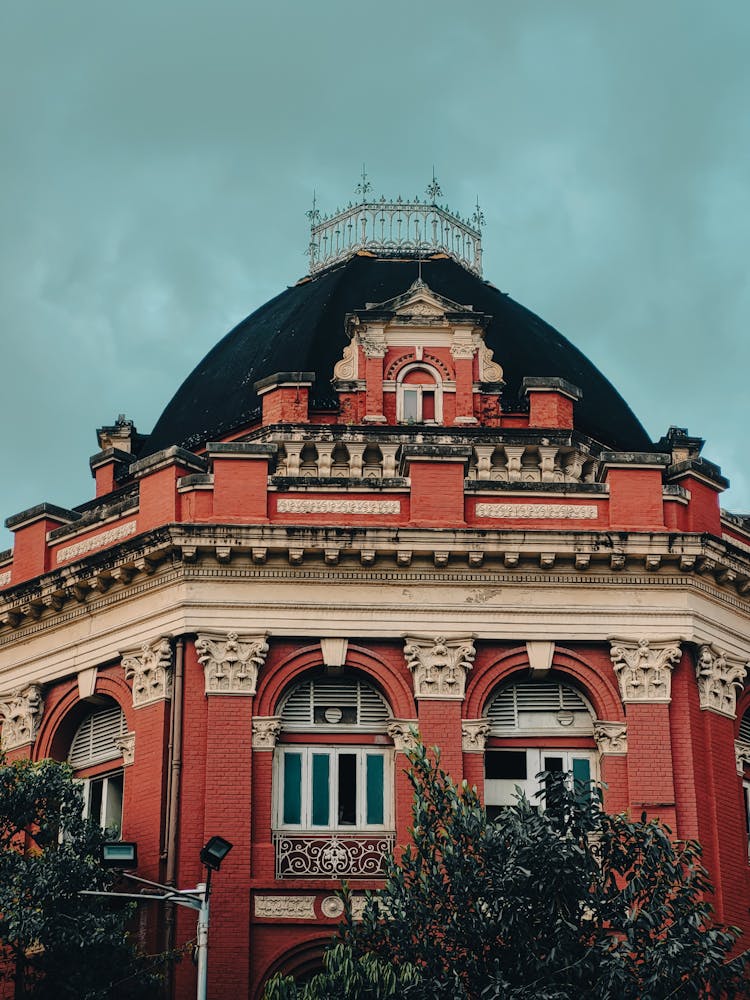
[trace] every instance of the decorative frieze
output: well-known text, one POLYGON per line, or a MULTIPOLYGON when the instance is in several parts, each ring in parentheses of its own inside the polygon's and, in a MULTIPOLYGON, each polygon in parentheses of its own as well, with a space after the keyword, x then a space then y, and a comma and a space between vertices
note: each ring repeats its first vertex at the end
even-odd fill
POLYGON ((137 708, 170 698, 172 694, 173 668, 173 656, 171 644, 168 638, 164 637, 153 643, 143 643, 140 652, 123 654, 122 663, 126 678, 132 681, 133 706, 137 708))
POLYGON ((745 767, 750 765, 750 743, 742 740, 735 740, 734 742, 736 765, 737 773, 743 776, 745 767))
POLYGON ((466 719, 462 720, 462 746, 463 752, 484 752, 487 738, 491 730, 491 723, 487 718, 471 720, 466 719))
POLYGON ((730 661, 724 654, 708 645, 702 645, 699 649, 696 664, 696 674, 699 692, 700 706, 702 710, 711 711, 735 719, 737 691, 742 689, 748 665, 737 661, 730 661))
POLYGON ((221 694, 253 696, 256 692, 258 672, 265 660, 269 648, 266 633, 241 637, 235 630, 224 635, 213 633, 199 633, 195 645, 199 661, 204 668, 205 682, 205 691, 207 695, 221 694))
POLYGON ((137 522, 133 520, 122 524, 108 530, 89 537, 83 540, 58 549, 56 555, 57 564, 77 558, 95 550, 110 546, 136 533, 137 522))
POLYGON ((16 749, 34 742, 38 731, 43 712, 43 700, 40 686, 32 684, 9 695, 6 700, 0 700, 0 719, 2 723, 2 749, 6 751, 16 749))
POLYGON ((400 501, 368 500, 299 499, 290 499, 280 498, 277 507, 279 513, 308 513, 376 515, 385 514, 399 514, 401 510, 400 501))
POLYGON ((258 716, 253 718, 252 723, 252 746, 253 750, 265 751, 274 751, 278 737, 281 731, 281 718, 278 716, 262 717, 258 716))
POLYGON ((617 677, 623 702, 668 703, 671 699, 671 672, 681 658, 681 648, 679 642, 653 642, 643 639, 633 642, 628 640, 612 639, 610 654, 617 677))
POLYGON ((131 766, 134 762, 135 739, 136 733, 131 731, 125 733, 115 740, 115 744, 121 753, 124 767, 131 766))
POLYGON ((311 895, 255 895, 254 900, 254 909, 256 918, 287 919, 299 919, 310 920, 315 919, 315 897, 311 895))
POLYGON ((598 515, 598 509, 597 505, 573 504, 527 503, 487 503, 476 504, 476 516, 499 519, 596 519, 598 515))
POLYGON ((472 636, 450 638, 440 635, 433 638, 406 635, 404 653, 408 667, 412 671, 415 695, 419 699, 437 698, 442 699, 463 700, 465 693, 466 675, 472 667, 476 652, 472 636))
POLYGON ((418 720, 401 720, 393 719, 386 724, 386 732, 393 741, 396 752, 406 753, 414 748, 419 738, 418 729, 418 720))
POLYGON ((627 727, 625 722, 597 720, 594 723, 594 737, 600 755, 623 756, 627 754, 627 727))

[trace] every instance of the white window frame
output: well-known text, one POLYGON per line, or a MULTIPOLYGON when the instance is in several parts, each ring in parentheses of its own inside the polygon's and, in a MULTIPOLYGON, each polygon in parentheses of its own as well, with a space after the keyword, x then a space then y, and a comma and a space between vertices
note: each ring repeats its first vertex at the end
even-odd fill
POLYGON ((277 747, 274 760, 274 830, 316 832, 333 832, 354 834, 363 832, 388 831, 392 830, 393 790, 393 750, 374 746, 293 744, 277 747), (354 825, 335 822, 321 825, 312 825, 312 758, 314 754, 324 754, 330 756, 329 773, 329 819, 338 815, 338 757, 344 754, 354 754, 357 758, 357 817, 354 825), (301 823, 291 824, 283 822, 284 794, 284 757, 289 753, 301 755, 301 823), (369 825, 366 821, 367 796, 366 775, 366 758, 368 754, 383 757, 383 823, 369 825))
POLYGON ((415 391, 417 396, 417 417, 412 421, 416 424, 443 425, 443 381, 438 371, 430 366, 418 362, 407 365, 399 372, 396 387, 396 395, 397 421, 401 423, 411 422, 412 418, 405 417, 405 407, 404 394, 408 391, 415 391), (435 409, 435 418, 427 421, 423 419, 422 397, 425 389, 434 393, 435 409), (404 377, 413 371, 422 371, 434 378, 434 384, 412 383, 404 383, 404 377))
POLYGON ((540 806, 544 802, 535 796, 543 787, 543 783, 535 776, 545 770, 545 757, 563 757, 563 771, 572 777, 573 759, 588 760, 591 780, 598 781, 598 755, 595 749, 510 746, 487 747, 485 754, 495 752, 526 752, 526 779, 494 779, 485 777, 485 806, 500 806, 513 804, 516 800, 516 789, 520 788, 532 805, 540 806))
POLYGON ((92 787, 96 784, 102 783, 101 813, 99 824, 102 829, 107 829, 115 826, 117 830, 117 838, 120 839, 122 830, 123 807, 122 802, 124 790, 124 771, 122 769, 106 774, 77 779, 81 782, 83 793, 83 817, 91 818, 92 787), (114 779, 119 779, 120 797, 119 823, 107 825, 106 820, 109 810, 110 798, 113 793, 114 779))

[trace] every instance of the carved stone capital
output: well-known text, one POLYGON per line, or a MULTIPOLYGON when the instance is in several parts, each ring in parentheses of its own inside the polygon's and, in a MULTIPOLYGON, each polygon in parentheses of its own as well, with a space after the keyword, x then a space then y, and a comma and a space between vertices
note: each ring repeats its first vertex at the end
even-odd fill
POLYGON ((622 756, 627 754, 627 726, 624 722, 598 720, 594 721, 594 737, 600 755, 622 756))
POLYGON ((137 708, 170 698, 172 694, 173 668, 173 657, 171 645, 168 639, 164 637, 152 643, 144 643, 139 652, 125 653, 122 659, 122 665, 127 679, 132 679, 133 706, 137 708))
POLYGON ((199 661, 204 669, 206 694, 242 695, 251 696, 256 693, 258 671, 264 662, 269 648, 266 634, 240 637, 237 632, 232 631, 225 634, 211 633, 199 633, 195 645, 199 661))
POLYGON ((358 341, 366 358, 384 358, 387 351, 387 345, 384 339, 359 333, 358 337, 358 341))
POLYGON ((471 720, 466 719, 462 720, 462 746, 463 752, 484 752, 487 738, 491 730, 491 723, 487 718, 471 720))
POLYGON ((724 654, 708 645, 703 645, 699 647, 696 663, 696 675, 699 691, 700 706, 702 710, 712 711, 730 718, 736 718, 736 705, 737 691, 742 689, 747 669, 747 664, 729 660, 724 654))
POLYGON ((750 765, 750 743, 740 740, 735 740, 734 744, 737 773, 743 776, 745 767, 750 765))
POLYGON ((2 722, 2 750, 12 750, 33 743, 36 738, 44 707, 41 688, 33 683, 25 688, 14 691, 4 700, 0 700, 0 718, 2 722))
POLYGON ((399 720, 393 719, 386 726, 386 731, 394 743, 395 751, 405 753, 415 747, 418 737, 418 720, 399 720))
POLYGON ((450 348, 450 353, 454 360, 472 360, 477 350, 477 345, 473 342, 470 331, 465 334, 461 332, 455 332, 450 348))
POLYGON ((273 751, 282 728, 280 716, 271 716, 269 717, 255 717, 252 721, 252 746, 253 750, 265 751, 273 751))
POLYGON ((472 667, 476 652, 472 636, 462 637, 448 637, 440 635, 433 638, 406 635, 404 653, 408 667, 412 672, 416 699, 430 698, 456 700, 463 700, 465 693, 466 675, 472 667))
POLYGON ((671 673, 674 667, 681 659, 681 648, 679 642, 654 642, 644 639, 635 642, 630 640, 612 639, 610 654, 617 677, 623 702, 660 703, 668 703, 671 699, 671 673))
POLYGON ((127 732, 114 741, 122 755, 124 767, 131 766, 134 762, 135 738, 135 732, 127 732))

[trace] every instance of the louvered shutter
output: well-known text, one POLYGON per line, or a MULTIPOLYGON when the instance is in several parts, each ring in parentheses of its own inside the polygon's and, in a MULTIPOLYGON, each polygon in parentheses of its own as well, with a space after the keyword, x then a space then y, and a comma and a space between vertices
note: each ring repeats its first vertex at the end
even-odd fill
POLYGON ((739 739, 746 743, 750 743, 750 711, 744 714, 741 720, 739 728, 739 739))
POLYGON ((579 735, 591 735, 593 731, 592 713, 583 697, 574 688, 560 683, 527 681, 503 688, 491 701, 486 714, 492 725, 492 735, 510 735, 524 733, 569 733, 579 735))
POLYGON ((100 709, 88 714, 78 728, 72 742, 68 760, 74 769, 79 769, 119 758, 122 753, 116 742, 125 732, 125 718, 122 710, 118 705, 110 708, 100 709))
POLYGON ((384 699, 370 684, 354 679, 321 677, 298 685, 287 696, 281 708, 282 724, 286 727, 314 727, 318 729, 333 729, 336 723, 320 722, 320 710, 340 708, 352 721, 341 724, 347 728, 354 727, 364 729, 378 728, 390 718, 390 711, 384 699))

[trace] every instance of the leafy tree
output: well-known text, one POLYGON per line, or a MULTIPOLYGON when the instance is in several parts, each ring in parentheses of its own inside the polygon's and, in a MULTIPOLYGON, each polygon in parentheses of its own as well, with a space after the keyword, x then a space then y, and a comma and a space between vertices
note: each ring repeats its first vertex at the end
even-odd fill
POLYGON ((728 960, 739 931, 713 924, 708 897, 712 891, 697 842, 674 842, 667 827, 643 817, 637 822, 605 813, 587 783, 570 787, 563 775, 545 775, 544 812, 521 797, 494 822, 488 821, 474 788, 458 788, 423 747, 419 745, 410 755, 409 777, 415 791, 411 842, 400 859, 391 861, 384 890, 370 895, 361 923, 354 923, 349 905, 337 939, 325 956, 325 970, 303 986, 279 977, 267 984, 266 1000, 311 1000, 397 998, 408 1000, 659 1000, 742 995, 748 956, 728 960))
POLYGON ((6 979, 13 979, 16 998, 94 1000, 158 996, 156 963, 138 955, 126 928, 131 909, 106 899, 80 895, 80 890, 111 889, 117 876, 100 866, 99 848, 105 834, 91 821, 83 818, 82 788, 73 781, 70 766, 49 760, 35 762, 23 760, 0 764, 0 967, 6 979))

